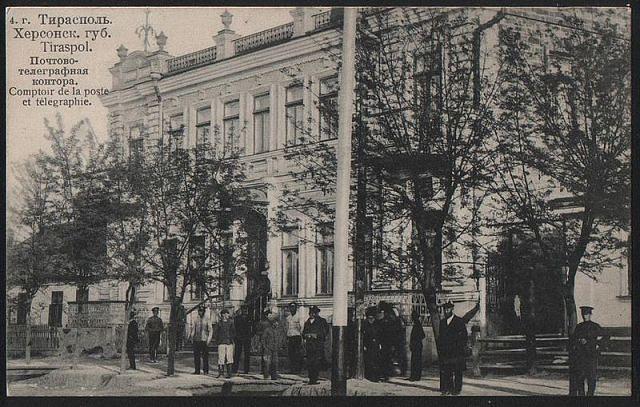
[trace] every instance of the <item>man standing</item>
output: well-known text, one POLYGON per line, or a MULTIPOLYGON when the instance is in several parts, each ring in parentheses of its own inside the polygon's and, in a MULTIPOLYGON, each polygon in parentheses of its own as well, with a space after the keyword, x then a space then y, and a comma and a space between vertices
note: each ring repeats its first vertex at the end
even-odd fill
POLYGON ((276 317, 273 313, 269 312, 264 327, 261 337, 261 346, 263 350, 263 357, 264 361, 263 368, 263 377, 266 379, 270 377, 273 381, 279 378, 277 371, 278 361, 278 351, 281 343, 278 331, 278 323, 276 317))
POLYGON ((597 377, 597 362, 599 351, 607 342, 609 337, 599 324, 591 321, 593 307, 587 306, 580 307, 583 322, 577 325, 570 339, 569 348, 569 352, 571 371, 573 378, 573 384, 572 395, 585 396, 584 384, 586 379, 587 385, 587 396, 593 396, 595 392, 597 377))
POLYGON ((307 365, 309 376, 308 384, 312 385, 318 383, 318 376, 324 360, 324 343, 326 339, 327 330, 325 325, 326 321, 319 316, 320 309, 314 305, 309 308, 309 319, 305 322, 302 334, 305 342, 307 357, 307 365))
POLYGON ((236 334, 235 340, 234 355, 233 372, 237 373, 239 369, 241 356, 244 354, 244 373, 249 374, 252 330, 251 324, 248 318, 246 305, 242 305, 238 311, 234 319, 234 323, 236 334))
POLYGON ((363 332, 364 373, 367 380, 374 382, 378 382, 380 378, 380 336, 379 332, 380 328, 379 324, 375 321, 376 312, 375 307, 371 307, 366 310, 366 320, 362 326, 363 332))
POLYGON ((440 322, 439 327, 438 353, 441 373, 440 378, 441 382, 440 387, 443 395, 449 394, 456 395, 460 394, 462 387, 463 372, 466 366, 466 353, 468 333, 464 321, 460 318, 453 314, 454 305, 450 301, 443 305, 444 317, 440 322))
POLYGON ((159 312, 159 307, 152 307, 152 316, 148 318, 145 326, 145 330, 148 336, 149 354, 150 362, 157 363, 157 355, 158 349, 160 342, 160 337, 162 332, 164 328, 162 319, 158 316, 159 312))
POLYGON ((135 347, 139 340, 138 325, 137 321, 135 319, 135 312, 131 311, 129 315, 129 321, 127 331, 126 346, 126 350, 130 365, 129 369, 136 370, 135 355, 135 347))
POLYGON ((288 353, 290 368, 290 373, 295 374, 299 374, 301 369, 302 360, 301 359, 301 349, 302 339, 301 334, 304 322, 302 321, 298 312, 298 305, 293 301, 288 307, 287 314, 285 319, 288 353))
POLYGON ((192 323, 189 335, 189 339, 193 340, 194 367, 195 366, 194 374, 199 375, 200 373, 201 359, 202 361, 202 367, 205 375, 209 374, 209 369, 208 346, 212 339, 212 331, 209 319, 205 317, 205 307, 201 305, 198 309, 198 314, 192 323))
POLYGON ((380 346, 379 363, 380 373, 380 380, 387 381, 391 375, 392 365, 392 338, 390 326, 387 315, 386 303, 381 301, 378 306, 378 310, 375 323, 377 323, 380 346))
POLYGON ((408 381, 418 381, 421 379, 422 369, 422 358, 423 340, 425 335, 419 313, 415 310, 413 310, 411 316, 413 324, 410 336, 411 366, 411 373, 408 381))
POLYGON ((229 317, 229 312, 226 308, 221 311, 221 318, 216 327, 215 337, 218 344, 218 366, 219 372, 218 377, 221 377, 224 373, 225 365, 226 367, 226 378, 230 378, 233 361, 234 348, 235 328, 233 321, 229 317))

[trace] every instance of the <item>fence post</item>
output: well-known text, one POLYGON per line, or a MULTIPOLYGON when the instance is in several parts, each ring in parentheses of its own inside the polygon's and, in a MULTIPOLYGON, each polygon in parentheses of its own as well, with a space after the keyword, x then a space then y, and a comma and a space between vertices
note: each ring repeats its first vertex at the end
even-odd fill
POLYGON ((472 351, 473 371, 472 369, 473 376, 480 377, 481 373, 480 365, 481 359, 480 355, 481 351, 480 332, 480 327, 476 325, 471 327, 472 335, 472 351))

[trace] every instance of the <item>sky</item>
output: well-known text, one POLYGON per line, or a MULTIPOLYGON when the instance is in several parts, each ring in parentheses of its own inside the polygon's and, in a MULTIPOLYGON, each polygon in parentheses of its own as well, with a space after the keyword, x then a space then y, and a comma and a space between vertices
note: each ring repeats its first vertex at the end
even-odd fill
MULTIPOLYGON (((86 66, 90 73, 79 81, 82 88, 111 88, 111 75, 108 69, 118 62, 116 50, 122 43, 130 52, 143 49, 143 41, 136 33, 136 28, 145 23, 145 8, 46 8, 6 8, 6 37, 7 61, 6 68, 7 88, 33 88, 32 79, 19 74, 18 68, 41 68, 45 66, 30 66, 30 58, 34 56, 47 57, 60 57, 69 55, 45 53, 39 39, 35 41, 25 38, 15 38, 17 34, 16 27, 22 33, 33 29, 37 31, 58 29, 54 26, 41 24, 38 14, 46 14, 57 17, 78 16, 107 16, 113 23, 107 27, 110 37, 89 41, 93 52, 85 55, 75 54, 80 62, 74 66, 86 66), (30 24, 23 24, 26 18, 30 24)), ((57 112, 61 112, 66 129, 87 117, 99 138, 105 139, 107 126, 107 111, 101 104, 97 96, 90 97, 92 106, 68 108, 23 106, 22 98, 6 95, 7 116, 6 147, 7 179, 9 200, 14 184, 12 165, 23 161, 41 149, 48 150, 45 134, 44 118, 48 118, 53 121, 57 112)), ((150 8, 149 22, 157 34, 162 31, 168 38, 165 49, 174 57, 216 45, 212 37, 223 28, 220 16, 226 8, 182 7, 167 8, 150 8)), ((234 18, 230 28, 243 36, 293 21, 290 12, 293 8, 278 7, 264 8, 247 7, 243 8, 227 8, 234 18)), ((85 30, 98 30, 104 26, 71 25, 59 29, 77 29, 83 38, 85 30)), ((70 40, 69 43, 83 43, 86 38, 70 40)), ((151 50, 157 50, 155 39, 151 38, 151 50)))

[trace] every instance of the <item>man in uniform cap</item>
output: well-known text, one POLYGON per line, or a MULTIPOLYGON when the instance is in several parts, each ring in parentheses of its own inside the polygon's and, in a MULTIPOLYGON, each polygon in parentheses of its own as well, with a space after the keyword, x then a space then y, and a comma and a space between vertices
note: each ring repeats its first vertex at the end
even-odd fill
POLYGON ((586 380, 588 389, 587 396, 594 396, 597 377, 597 361, 599 350, 605 344, 609 337, 600 325, 590 320, 594 308, 590 306, 581 306, 580 308, 583 321, 576 326, 573 333, 570 338, 569 345, 570 379, 570 395, 585 396, 584 385, 586 380))
POLYGON ((148 318, 148 319, 145 325, 145 330, 148 336, 149 352, 149 358, 152 363, 157 363, 157 353, 160 341, 160 337, 162 332, 164 328, 162 319, 158 316, 159 312, 159 307, 156 306, 152 308, 152 316, 148 318))
POLYGON ((440 322, 439 326, 438 353, 440 369, 440 389, 443 395, 450 394, 457 395, 461 392, 462 386, 463 372, 466 367, 466 353, 468 333, 464 321, 460 318, 453 314, 454 304, 449 301, 443 305, 444 317, 440 322))
POLYGON ((127 331, 126 347, 126 351, 130 364, 129 369, 136 370, 135 355, 135 347, 139 340, 138 333, 138 324, 135 318, 136 314, 135 311, 130 311, 129 316, 129 321, 127 331))

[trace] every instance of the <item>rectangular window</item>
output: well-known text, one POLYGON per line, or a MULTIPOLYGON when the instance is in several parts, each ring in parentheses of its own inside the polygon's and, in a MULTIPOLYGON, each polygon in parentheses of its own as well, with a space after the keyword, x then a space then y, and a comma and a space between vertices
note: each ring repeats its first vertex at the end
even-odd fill
POLYGON ((196 147, 195 154, 197 163, 202 161, 206 156, 207 147, 210 145, 211 107, 207 107, 196 110, 196 147))
POLYGON ((205 107, 207 108, 198 109, 196 113, 196 146, 204 145, 210 142, 210 135, 211 113, 211 107, 205 107))
POLYGON ((333 237, 333 224, 323 224, 316 227, 316 250, 317 258, 316 262, 317 284, 317 293, 322 294, 328 294, 332 293, 333 283, 334 254, 333 237))
POLYGON ((254 153, 269 151, 270 145, 269 141, 270 137, 270 95, 267 94, 254 97, 254 153))
POLYGON ((300 142, 302 138, 304 122, 303 117, 304 106, 303 101, 303 86, 301 84, 288 87, 286 93, 286 144, 289 145, 294 145, 300 142))
POLYGON ((62 327, 63 297, 63 291, 52 291, 51 303, 49 306, 49 310, 48 325, 54 327, 62 327))
POLYGON ((239 100, 234 100, 224 104, 223 119, 223 129, 224 147, 225 149, 229 148, 233 149, 238 145, 237 141, 239 133, 239 117, 240 105, 239 100))
POLYGON ((282 272, 283 280, 283 296, 297 296, 299 291, 298 282, 299 282, 298 261, 298 229, 291 229, 283 232, 282 235, 282 262, 283 268, 282 272))
POLYGON ((176 115, 170 116, 169 129, 170 142, 172 151, 182 150, 184 147, 184 127, 183 114, 178 114, 176 115))
POLYGON ((141 138, 129 139, 129 153, 130 161, 136 163, 140 163, 143 156, 143 152, 144 148, 143 139, 141 138))
POLYGON ((428 52, 418 53, 414 55, 414 100, 416 107, 415 111, 417 113, 422 126, 427 126, 431 120, 436 120, 438 115, 432 113, 441 108, 441 98, 442 94, 441 83, 441 47, 439 45, 428 52))
POLYGON ((338 76, 327 78, 320 80, 319 112, 320 114, 320 125, 319 132, 320 140, 332 139, 337 137, 338 127, 338 111, 337 107, 339 86, 338 76))
POLYGON ((144 141, 143 136, 142 123, 137 124, 133 125, 129 128, 129 158, 131 162, 139 163, 143 156, 144 141))

